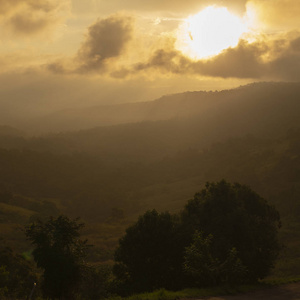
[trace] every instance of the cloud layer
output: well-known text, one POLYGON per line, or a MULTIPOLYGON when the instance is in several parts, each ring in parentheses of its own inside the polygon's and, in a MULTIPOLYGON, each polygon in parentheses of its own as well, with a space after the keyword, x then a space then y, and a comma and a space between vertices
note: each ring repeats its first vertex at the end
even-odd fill
POLYGON ((206 76, 225 78, 242 78, 265 79, 290 80, 296 81, 300 80, 300 36, 289 40, 285 39, 278 39, 274 41, 259 41, 251 43, 241 40, 237 47, 226 49, 220 54, 208 60, 201 60, 195 61, 185 56, 180 52, 174 49, 158 49, 147 62, 142 62, 135 65, 131 70, 123 71, 124 76, 129 74, 133 74, 139 72, 152 70, 172 74, 192 74, 206 76))
POLYGON ((42 32, 46 29, 52 28, 65 18, 70 6, 70 0, 0 0, 0 20, 3 26, 10 29, 14 34, 23 35, 30 35, 42 32))
MULTIPOLYGON (((124 13, 118 13, 99 19, 86 29, 86 34, 81 42, 69 56, 48 56, 44 63, 45 69, 54 74, 58 74, 100 76, 117 79, 145 77, 150 78, 167 76, 188 75, 198 77, 279 80, 300 80, 300 34, 297 30, 300 25, 299 17, 300 9, 297 0, 233 0, 229 1, 221 0, 214 1, 210 0, 162 1, 155 0, 149 1, 130 0, 126 1, 112 0, 108 2, 93 0, 92 2, 113 7, 152 12, 157 11, 165 11, 171 13, 193 9, 214 3, 240 9, 257 9, 257 19, 264 20, 264 26, 257 21, 261 28, 253 41, 241 40, 236 47, 230 48, 207 60, 196 60, 185 55, 176 48, 174 28, 184 19, 176 18, 160 18, 156 20, 151 17, 136 16, 136 21, 139 17, 145 23, 139 23, 135 26, 134 18, 124 13), (284 28, 283 20, 287 17, 288 27, 284 28), (171 27, 164 24, 170 20, 174 23, 171 27)), ((57 23, 61 16, 68 8, 71 0, 0 0, 0 19, 16 33, 20 35, 30 35, 43 32, 57 23)))

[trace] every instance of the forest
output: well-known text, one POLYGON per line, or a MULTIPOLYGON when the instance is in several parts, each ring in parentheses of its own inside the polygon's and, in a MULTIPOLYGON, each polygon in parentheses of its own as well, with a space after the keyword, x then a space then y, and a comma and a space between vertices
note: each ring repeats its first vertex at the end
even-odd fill
MULTIPOLYGON (((8 283, 0 288, 2 294, 14 292, 16 299, 23 293, 30 294, 33 282, 43 275, 34 262, 34 247, 30 242, 29 224, 48 224, 49 217, 56 219, 63 215, 75 221, 78 216, 85 226, 79 227, 82 240, 94 246, 85 248, 86 255, 85 259, 94 269, 88 275, 94 278, 98 294, 89 299, 108 297, 107 291, 125 296, 124 289, 132 293, 152 290, 163 287, 172 289, 181 288, 179 283, 176 288, 167 283, 163 286, 151 285, 139 290, 130 281, 126 281, 122 270, 116 271, 116 261, 123 261, 124 256, 120 249, 131 229, 150 213, 154 220, 169 219, 169 226, 180 226, 173 219, 182 218, 186 205, 202 191, 210 187, 209 183, 226 183, 232 189, 245 186, 267 202, 280 216, 280 223, 276 216, 271 223, 278 229, 278 241, 273 243, 274 259, 268 265, 266 274, 251 277, 257 280, 261 277, 284 278, 300 276, 300 222, 298 217, 300 212, 300 122, 299 83, 260 83, 220 92, 192 92, 166 96, 155 101, 110 108, 112 124, 105 123, 108 107, 95 111, 92 118, 79 129, 80 121, 85 119, 88 112, 73 117, 66 128, 53 117, 52 133, 35 134, 6 126, 0 127, 0 213, 1 263, 0 274, 8 283), (24 270, 30 283, 23 282, 18 292, 6 288, 21 280, 12 275, 21 274, 24 270), (114 283, 114 288, 101 285, 100 281, 114 283), (124 111, 124 120, 117 124, 118 116, 124 111), (281 252, 276 253, 280 243, 281 252)), ((195 273, 190 267, 189 260, 195 260, 193 249, 204 249, 211 259, 212 265, 220 269, 221 262, 228 266, 230 260, 236 267, 232 276, 239 277, 244 268, 246 259, 237 256, 242 247, 233 242, 227 248, 226 254, 218 253, 214 237, 219 235, 211 230, 206 231, 203 223, 184 236, 189 240, 182 239, 181 254, 185 248, 186 266, 190 277, 178 281, 200 286, 199 278, 214 278, 205 285, 225 283, 228 278, 214 273, 195 273), (241 273, 235 273, 238 268, 241 273)), ((83 284, 86 294, 90 287, 83 284)))

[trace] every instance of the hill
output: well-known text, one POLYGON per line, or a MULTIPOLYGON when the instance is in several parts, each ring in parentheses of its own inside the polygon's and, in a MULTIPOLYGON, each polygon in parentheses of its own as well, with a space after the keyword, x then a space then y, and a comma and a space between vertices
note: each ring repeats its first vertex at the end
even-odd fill
MULTIPOLYGON (((300 83, 267 82, 265 83, 256 83, 230 90, 210 92, 196 91, 164 96, 159 99, 153 101, 89 107, 77 109, 72 107, 59 111, 49 113, 41 112, 39 116, 34 117, 30 115, 26 116, 22 116, 23 121, 13 121, 16 117, 12 119, 12 124, 7 125, 20 127, 30 133, 41 134, 41 133, 70 131, 88 129, 93 127, 104 126, 151 121, 159 121, 168 120, 176 118, 190 118, 198 116, 205 117, 212 114, 218 118, 229 116, 233 113, 239 114, 243 111, 249 110, 249 116, 243 121, 247 122, 253 112, 255 112, 255 116, 251 116, 256 119, 256 114, 258 118, 272 107, 269 107, 274 104, 278 108, 283 109, 281 113, 285 113, 288 108, 285 104, 285 100, 291 101, 296 98, 300 88, 300 83)), ((246 115, 242 113, 241 117, 246 115)))
MULTIPOLYGON (((59 154, 78 153, 85 153, 102 157, 104 161, 120 163, 126 161, 137 161, 141 162, 152 161, 171 155, 189 148, 201 150, 215 142, 224 141, 229 138, 251 134, 258 137, 279 137, 290 129, 299 127, 299 118, 300 104, 299 100, 300 88, 300 83, 258 83, 232 90, 219 92, 194 92, 168 96, 152 102, 116 106, 110 115, 105 109, 101 112, 117 123, 119 113, 127 117, 127 121, 135 119, 135 113, 141 120, 149 118, 147 121, 98 127, 90 129, 47 135, 27 140, 21 144, 23 148, 41 151, 48 151, 59 154), (139 107, 139 113, 133 109, 133 107, 139 107), (159 118, 168 120, 154 121, 159 118)), ((7 142, 0 139, 0 147, 13 147, 7 142)), ((84 127, 84 123, 78 119, 75 127, 84 127)), ((86 115, 85 119, 88 123, 90 119, 86 115)), ((68 126, 73 126, 71 121, 68 126)), ((101 122, 101 116, 97 122, 101 122)), ((98 114, 96 109, 94 115, 98 114)), ((17 142, 13 140, 18 148, 17 142)))
POLYGON ((161 211, 177 212, 208 181, 217 181, 223 178, 229 181, 248 185, 277 207, 282 217, 282 240, 287 246, 285 253, 277 268, 277 274, 290 275, 299 275, 300 262, 299 223, 298 217, 300 210, 300 142, 299 105, 300 85, 296 83, 266 83, 252 85, 229 91, 208 93, 204 92, 185 93, 166 97, 155 102, 158 108, 164 103, 167 112, 174 98, 183 105, 177 116, 168 120, 150 121, 109 126, 37 137, 22 137, 0 138, 0 192, 1 234, 10 244, 26 250, 26 242, 19 243, 20 234, 16 235, 15 230, 30 218, 41 217, 52 214, 64 213, 73 217, 81 216, 87 224, 85 235, 96 246, 93 255, 95 261, 112 259, 111 252, 127 226, 146 210, 155 208, 161 211))

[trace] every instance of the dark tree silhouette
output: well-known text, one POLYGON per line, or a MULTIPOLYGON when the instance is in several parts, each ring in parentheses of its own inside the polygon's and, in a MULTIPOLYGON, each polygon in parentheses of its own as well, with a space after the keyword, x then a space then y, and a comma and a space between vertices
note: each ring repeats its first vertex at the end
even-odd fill
POLYGON ((196 230, 201 231, 205 236, 212 235, 213 239, 211 245, 212 256, 218 258, 220 262, 225 262, 228 258, 228 253, 234 249, 243 266, 247 268, 247 279, 253 281, 266 276, 270 271, 279 253, 280 248, 280 244, 278 240, 278 230, 280 227, 280 219, 279 214, 275 208, 271 206, 262 198, 248 187, 240 184, 230 184, 223 180, 217 183, 207 183, 205 188, 199 193, 195 194, 194 198, 188 202, 181 214, 182 221, 186 236, 192 237, 196 230))
POLYGON ((114 273, 116 277, 115 283, 119 285, 118 292, 125 294, 144 291, 148 291, 160 288, 179 289, 184 287, 226 284, 234 284, 253 281, 266 276, 272 268, 280 250, 280 245, 278 241, 278 230, 280 226, 280 219, 278 211, 248 187, 240 184, 229 184, 225 180, 215 183, 207 183, 205 188, 191 199, 179 215, 172 215, 155 211, 149 211, 142 215, 134 225, 128 228, 124 237, 120 239, 115 255, 114 273))
POLYGON ((119 246, 115 253, 115 257, 116 263, 114 267, 114 273, 122 287, 124 288, 123 293, 141 291, 148 291, 164 287, 173 289, 180 287, 181 272, 183 260, 183 247, 180 247, 178 237, 178 223, 173 216, 167 212, 159 214, 156 210, 148 211, 142 216, 141 216, 135 224, 127 229, 125 235, 119 242, 119 246))
POLYGON ((43 290, 46 296, 53 298, 61 298, 72 299, 74 293, 81 279, 81 272, 84 265, 83 259, 86 254, 87 246, 86 241, 79 240, 79 231, 84 225, 78 219, 72 220, 62 215, 55 219, 52 217, 46 222, 37 221, 26 227, 26 233, 27 237, 35 247, 32 253, 38 267, 44 269, 43 278, 43 290))

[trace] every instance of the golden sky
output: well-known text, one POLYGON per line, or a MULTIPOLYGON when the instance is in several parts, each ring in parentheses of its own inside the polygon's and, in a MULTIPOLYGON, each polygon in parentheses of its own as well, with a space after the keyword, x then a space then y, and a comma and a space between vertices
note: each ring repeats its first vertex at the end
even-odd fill
POLYGON ((232 87, 259 80, 300 81, 300 0, 294 0, 131 0, 0 0, 0 104, 4 107, 13 102, 16 109, 33 109, 40 111, 75 106, 151 100, 162 95, 189 90, 212 90, 232 87))

